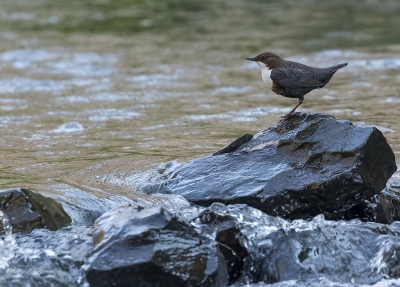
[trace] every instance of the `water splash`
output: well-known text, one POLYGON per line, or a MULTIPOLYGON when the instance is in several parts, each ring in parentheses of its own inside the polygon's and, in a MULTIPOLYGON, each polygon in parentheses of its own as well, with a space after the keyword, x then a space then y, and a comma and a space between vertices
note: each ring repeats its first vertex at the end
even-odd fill
POLYGON ((11 234, 11 227, 5 214, 0 211, 0 218, 6 228, 4 233, 0 238, 0 286, 78 286, 78 281, 80 277, 80 267, 83 263, 87 254, 91 248, 91 228, 83 227, 68 227, 54 232, 46 229, 37 229, 28 234, 11 234))
POLYGON ((15 239, 12 234, 12 227, 6 214, 2 211, 0 211, 0 220, 2 224, 3 228, 3 229, 0 233, 0 272, 2 272, 8 268, 9 266, 8 262, 12 259, 14 258, 14 254, 12 250, 15 245, 15 239))
POLYGON ((85 127, 81 124, 78 122, 69 122, 61 125, 55 129, 50 132, 55 133, 72 133, 81 132, 85 130, 85 127))

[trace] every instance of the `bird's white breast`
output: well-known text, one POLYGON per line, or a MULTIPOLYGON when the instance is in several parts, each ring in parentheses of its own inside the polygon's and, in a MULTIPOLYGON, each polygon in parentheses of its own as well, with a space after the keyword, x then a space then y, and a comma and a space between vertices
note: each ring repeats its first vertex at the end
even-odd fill
POLYGON ((272 69, 271 71, 265 64, 261 62, 257 62, 260 67, 262 76, 262 79, 265 84, 268 88, 272 89, 273 82, 271 78, 270 77, 272 69))

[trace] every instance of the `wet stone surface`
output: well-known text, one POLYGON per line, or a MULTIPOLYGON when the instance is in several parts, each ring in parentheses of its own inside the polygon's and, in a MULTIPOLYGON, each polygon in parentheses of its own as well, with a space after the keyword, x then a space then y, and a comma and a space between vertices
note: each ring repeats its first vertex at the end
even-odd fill
POLYGON ((194 228, 161 208, 152 208, 144 209, 127 205, 111 210, 104 214, 97 220, 93 234, 94 249, 84 267, 87 280, 92 286, 197 286, 228 286, 228 275, 223 255, 219 251, 218 244, 196 232, 194 228))
POLYGON ((169 193, 182 195, 189 201, 206 206, 216 201, 228 204, 239 203, 248 204, 272 215, 290 219, 309 218, 321 213, 328 219, 338 219, 349 217, 354 207, 377 194, 384 188, 387 181, 396 169, 394 154, 381 132, 374 127, 358 127, 347 121, 336 120, 333 116, 321 114, 297 114, 257 134, 254 138, 235 149, 235 151, 214 156, 207 156, 165 169, 157 183, 150 183, 142 188, 143 193, 169 193))
POLYGON ((375 208, 375 215, 372 221, 389 224, 395 221, 400 221, 400 184, 389 181, 387 187, 379 194, 374 197, 374 200, 371 205, 375 208))
POLYGON ((201 225, 202 232, 205 234, 212 234, 215 236, 215 240, 219 245, 221 251, 224 256, 229 276, 229 284, 233 284, 248 272, 251 264, 249 255, 244 243, 243 235, 238 228, 236 223, 236 219, 229 215, 221 215, 211 210, 205 210, 199 214, 199 216, 193 220, 198 219, 201 225))
MULTIPOLYGON (((71 223, 71 219, 58 202, 53 199, 45 197, 31 190, 25 189, 14 189, 10 190, 5 190, 0 192, 0 210, 4 212, 9 218, 13 233, 24 232, 29 232, 37 228, 47 228, 51 230, 56 230, 62 227, 67 226, 71 223)), ((4 228, 0 225, 1 229, 4 228)))
MULTIPOLYGON (((19 189, 10 190, 2 191, 0 195, 1 210, 7 215, 10 220, 13 232, 25 232, 33 230, 35 228, 43 228, 45 225, 39 213, 34 211, 25 194, 19 189)), ((3 225, 0 221, 0 230, 3 230, 3 225)))
POLYGON ((365 200, 357 206, 353 208, 352 216, 356 216, 363 220, 386 224, 390 224, 396 221, 400 221, 400 186, 399 175, 397 174, 388 181, 388 182, 385 188, 378 194, 369 200, 365 200))
POLYGON ((242 235, 240 242, 247 250, 251 259, 250 264, 251 268, 243 270, 243 275, 235 284, 244 284, 248 282, 253 282, 254 286, 262 286, 276 283, 280 286, 318 286, 331 286, 329 283, 334 283, 332 286, 358 286, 364 284, 369 285, 379 282, 386 284, 378 286, 398 286, 390 283, 392 278, 399 278, 399 262, 397 254, 400 250, 400 226, 398 221, 388 225, 370 222, 366 223, 359 220, 345 221, 326 221, 322 215, 317 216, 310 220, 296 220, 292 222, 268 215, 246 205, 235 204, 226 206, 220 203, 214 203, 205 214, 217 214, 222 218, 232 218, 242 235), (316 278, 323 278, 326 282, 319 285, 316 278))
POLYGON ((278 231, 264 238, 264 244, 262 251, 265 257, 258 280, 268 283, 298 279, 309 279, 321 277, 344 283, 373 284, 384 278, 394 278, 399 277, 398 258, 394 255, 400 251, 399 224, 395 223, 389 226, 375 223, 364 223, 357 221, 347 223, 341 222, 332 222, 324 221, 322 217, 314 217, 315 224, 312 228, 308 227, 302 230, 296 227, 278 231))

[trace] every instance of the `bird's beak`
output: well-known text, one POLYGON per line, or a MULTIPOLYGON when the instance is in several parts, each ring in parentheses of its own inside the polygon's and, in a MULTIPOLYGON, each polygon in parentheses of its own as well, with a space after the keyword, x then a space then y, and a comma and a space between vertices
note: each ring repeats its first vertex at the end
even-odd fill
POLYGON ((250 57, 245 59, 248 59, 246 60, 252 61, 256 61, 255 58, 250 57))

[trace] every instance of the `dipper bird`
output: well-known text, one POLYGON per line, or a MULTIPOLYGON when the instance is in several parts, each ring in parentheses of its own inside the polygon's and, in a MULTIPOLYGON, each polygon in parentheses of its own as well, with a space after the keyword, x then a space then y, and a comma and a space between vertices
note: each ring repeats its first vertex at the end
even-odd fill
POLYGON ((270 52, 265 52, 253 58, 246 58, 247 60, 256 62, 260 67, 263 81, 267 87, 271 89, 275 93, 282 96, 292 98, 298 98, 299 102, 289 113, 281 117, 284 119, 290 117, 304 100, 304 95, 315 89, 324 87, 330 80, 335 72, 347 66, 347 63, 343 63, 335 66, 324 68, 318 68, 312 67, 299 63, 291 61, 287 61, 275 54, 270 52))

